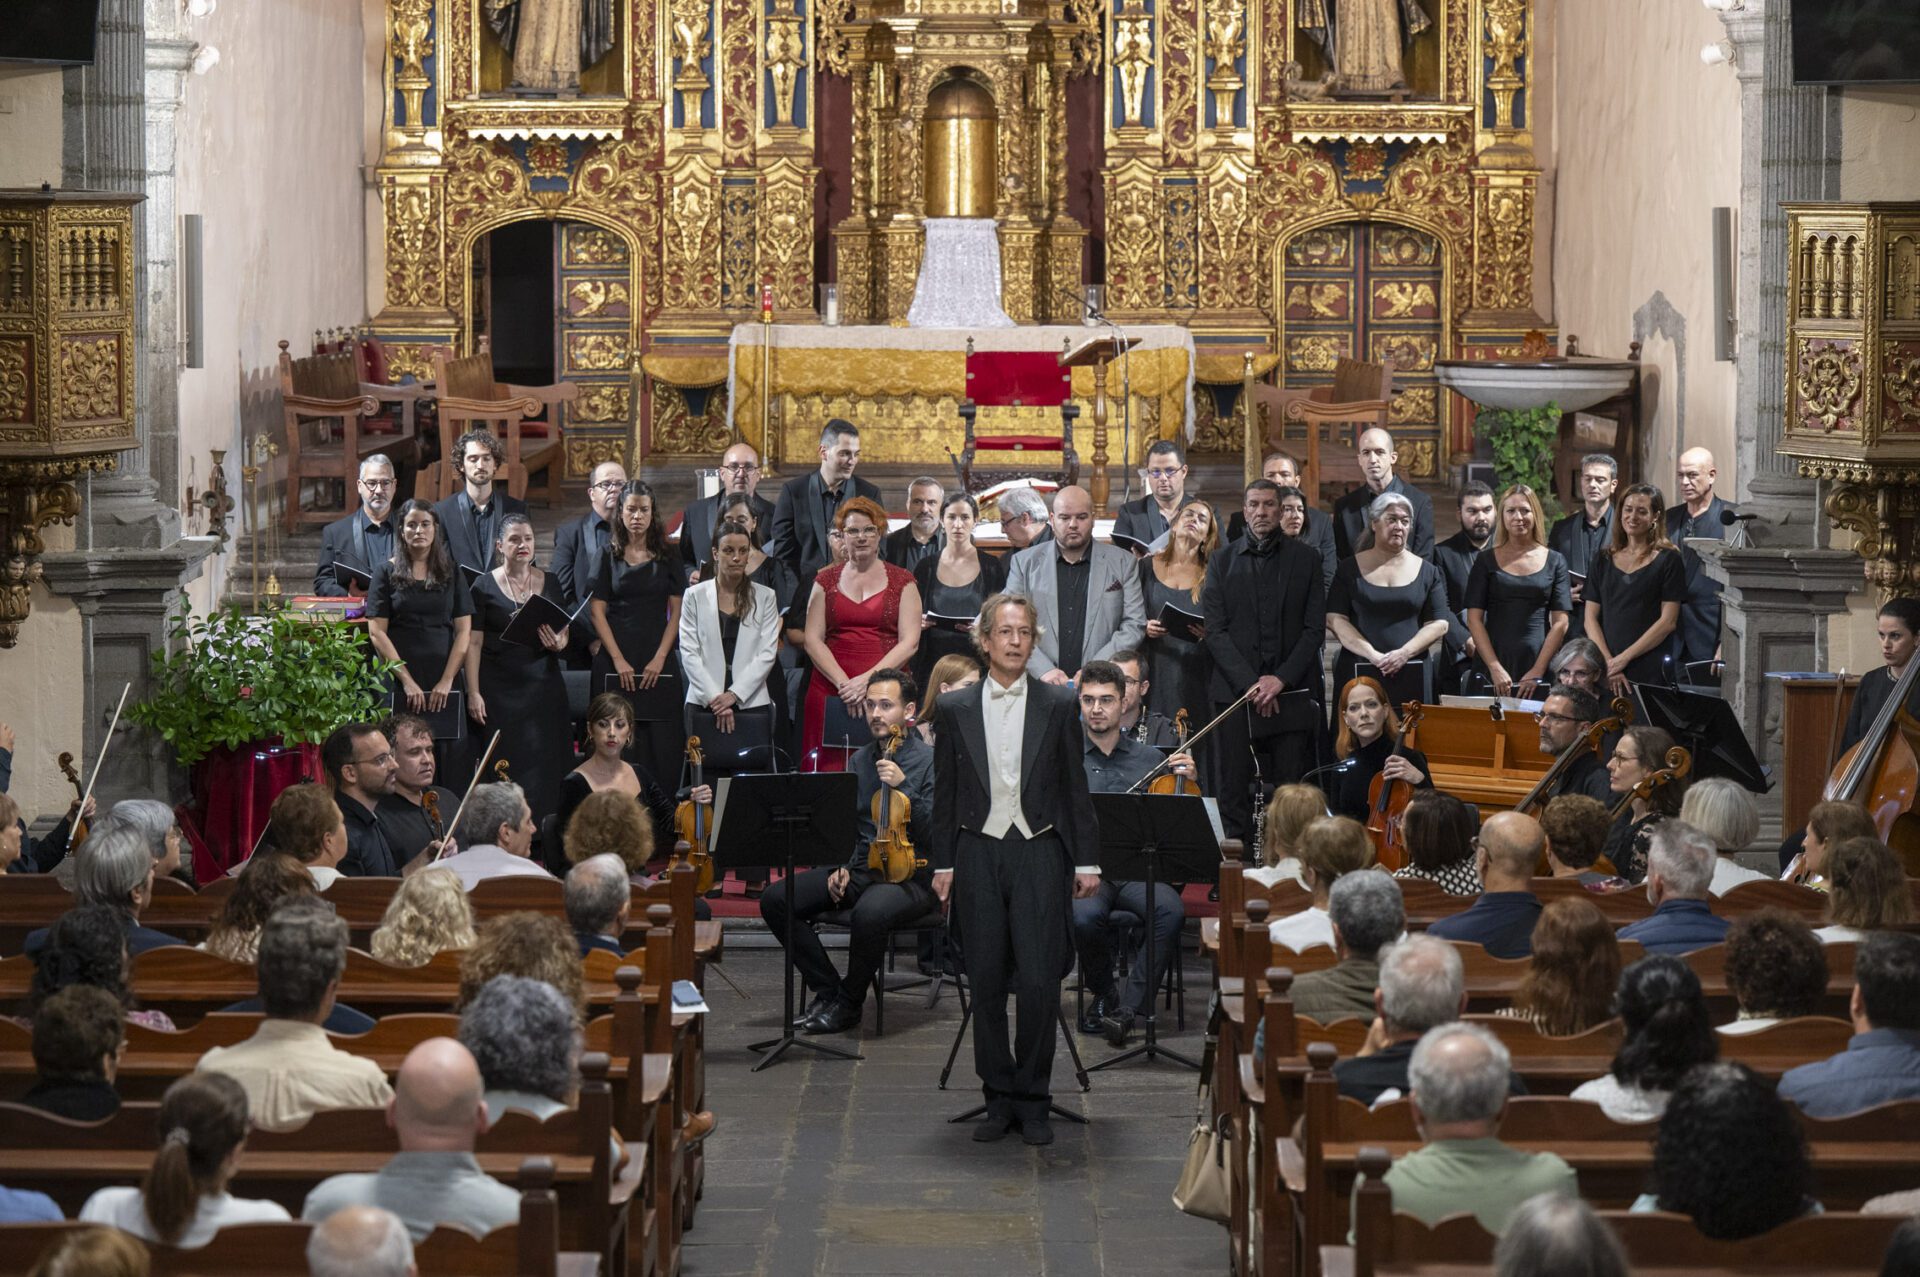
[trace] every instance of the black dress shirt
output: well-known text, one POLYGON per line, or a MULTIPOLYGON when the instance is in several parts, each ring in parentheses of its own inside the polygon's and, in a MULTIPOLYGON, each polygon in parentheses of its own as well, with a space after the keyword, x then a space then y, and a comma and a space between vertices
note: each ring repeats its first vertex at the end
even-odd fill
POLYGON ((938 556, 942 548, 942 536, 937 530, 934 536, 925 542, 916 540, 910 524, 885 535, 880 555, 883 560, 912 573, 922 561, 938 556))
POLYGON ((1581 756, 1568 766, 1553 790, 1545 796, 1549 799, 1563 795, 1576 794, 1592 797, 1610 808, 1618 796, 1612 792, 1610 779, 1601 756, 1589 750, 1583 750, 1581 756))
POLYGON ((527 513, 526 503, 508 496, 503 486, 497 485, 493 488, 484 515, 474 504, 464 488, 435 505, 435 512, 440 518, 450 553, 458 565, 484 571, 491 567, 500 524, 508 513, 527 513))
POLYGON ((1359 550, 1371 547, 1373 541, 1371 528, 1367 520, 1367 511, 1378 496, 1395 493, 1405 497, 1412 508, 1413 522, 1407 545, 1412 554, 1424 558, 1430 557, 1434 543, 1434 515, 1430 498, 1396 474, 1379 494, 1363 484, 1342 496, 1333 507, 1332 516, 1337 558, 1352 558, 1359 550))
POLYGON ((343 792, 335 791, 336 802, 344 816, 349 849, 337 867, 343 876, 366 877, 398 877, 401 867, 380 816, 343 792))
POLYGON ((314 593, 323 597, 348 597, 351 593, 345 582, 336 578, 334 564, 338 560, 372 575, 376 567, 391 560, 395 547, 394 528, 390 517, 375 524, 363 510, 328 524, 323 530, 320 550, 314 578, 314 593))
POLYGON ((564 605, 570 610, 579 606, 589 595, 600 564, 608 553, 612 534, 611 524, 597 513, 590 511, 561 525, 556 532, 549 568, 561 586, 564 605))
POLYGON ((1078 672, 1083 662, 1092 554, 1087 551, 1077 562, 1069 561, 1063 554, 1058 557, 1056 572, 1057 605, 1060 628, 1057 667, 1064 671, 1078 672))
POLYGON ((1446 588, 1449 611, 1449 630, 1446 643, 1451 655, 1456 659, 1464 658, 1466 640, 1471 637, 1464 624, 1467 588, 1474 562, 1493 543, 1491 538, 1477 547, 1464 529, 1434 546, 1430 559, 1441 572, 1446 588))
POLYGON ((1114 749, 1110 754, 1102 751, 1089 735, 1086 741, 1083 759, 1090 793, 1125 793, 1156 767, 1165 756, 1158 749, 1139 743, 1123 732, 1117 739, 1114 749))
POLYGON ((1555 523, 1550 530, 1548 541, 1549 548, 1560 553, 1567 562, 1569 572, 1584 579, 1590 575, 1592 562, 1610 546, 1613 526, 1613 506, 1608 506, 1598 523, 1588 523, 1583 505, 1555 523))
MULTIPOLYGON (((928 853, 933 836, 934 778, 934 749, 915 731, 908 729, 893 759, 905 773, 903 783, 895 792, 896 799, 903 797, 909 802, 908 837, 922 858, 931 859, 928 853)), ((882 787, 877 770, 879 742, 871 742, 852 753, 848 766, 858 781, 857 816, 857 838, 846 868, 855 872, 868 872, 869 848, 877 829, 872 815, 873 800, 882 787)), ((915 874, 916 881, 930 882, 932 869, 924 867, 915 874)))
MULTIPOLYGON (((1307 689, 1313 702, 1323 699, 1322 650, 1325 634, 1325 587, 1316 552, 1303 542, 1276 532, 1260 545, 1247 536, 1217 550, 1210 561, 1202 596, 1206 648, 1213 661, 1211 697, 1221 707, 1240 698, 1261 676, 1274 675, 1290 690, 1307 689)), ((1286 701, 1290 731, 1310 726, 1315 712, 1304 704, 1296 711, 1286 701)))
MULTIPOLYGON (((1727 527, 1721 520, 1722 512, 1733 508, 1716 495, 1699 517, 1690 516, 1684 503, 1666 509, 1665 519, 1668 538, 1681 549, 1686 570, 1687 596, 1680 611, 1679 632, 1682 662, 1710 662, 1719 648, 1723 613, 1720 584, 1705 572, 1703 561, 1697 552, 1685 545, 1688 539, 1724 540, 1727 527)), ((1682 680, 1712 681, 1707 668, 1697 666, 1683 671, 1682 680)))
MULTIPOLYGON (((396 792, 381 798, 375 810, 390 846, 400 865, 408 863, 439 835, 434 834, 423 805, 417 805, 396 792)), ((442 787, 434 786, 433 790, 438 794, 444 835, 444 823, 451 820, 459 804, 459 796, 442 787)))
POLYGON ((771 529, 765 549, 768 555, 784 559, 802 576, 831 562, 828 535, 833 517, 842 501, 859 495, 880 503, 879 488, 856 475, 843 481, 837 492, 827 487, 818 469, 786 481, 775 507, 771 529))

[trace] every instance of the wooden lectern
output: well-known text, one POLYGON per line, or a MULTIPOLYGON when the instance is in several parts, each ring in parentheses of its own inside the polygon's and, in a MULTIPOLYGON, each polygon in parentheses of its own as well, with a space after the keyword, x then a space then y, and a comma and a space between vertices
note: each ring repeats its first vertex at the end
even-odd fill
MULTIPOLYGON (((1142 338, 1122 338, 1107 330, 1088 337, 1078 347, 1068 343, 1059 358, 1059 365, 1066 368, 1089 367, 1093 368, 1093 433, 1092 474, 1089 486, 1094 517, 1098 519, 1106 515, 1110 486, 1108 477, 1106 376, 1109 362, 1141 343, 1142 338)), ((1123 464, 1131 460, 1123 457, 1123 464)))

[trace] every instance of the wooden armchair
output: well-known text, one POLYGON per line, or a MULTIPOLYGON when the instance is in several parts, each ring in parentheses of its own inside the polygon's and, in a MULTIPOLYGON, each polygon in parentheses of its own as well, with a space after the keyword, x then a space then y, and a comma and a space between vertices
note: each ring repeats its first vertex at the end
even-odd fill
POLYGON ((1080 411, 1079 406, 1067 401, 1060 405, 1061 435, 978 435, 976 428, 978 407, 972 399, 960 402, 958 410, 964 425, 963 449, 958 463, 963 487, 970 495, 1007 480, 1031 478, 1062 486, 1078 483, 1080 463, 1073 439, 1073 423, 1080 411), (1017 454, 1028 452, 1060 452, 1062 464, 1058 470, 1038 471, 1029 469, 979 470, 975 468, 976 454, 981 451, 1017 454))
POLYGON ((509 496, 524 500, 531 473, 546 471, 546 504, 558 505, 563 460, 560 405, 578 399, 578 384, 564 381, 545 387, 520 387, 496 382, 489 340, 482 336, 476 354, 462 358, 450 358, 447 348, 436 349, 435 364, 441 451, 438 498, 450 495, 457 486, 458 457, 454 442, 469 429, 486 426, 502 437, 506 452, 504 478, 509 496), (546 420, 534 420, 544 412, 546 420))
POLYGON ((356 474, 362 459, 378 453, 386 453, 397 465, 413 459, 417 449, 412 410, 421 393, 418 388, 374 385, 360 380, 355 355, 348 350, 293 359, 287 340, 281 340, 279 366, 286 431, 287 459, 286 527, 290 533, 306 522, 326 522, 356 512, 360 504, 356 474), (345 496, 339 506, 304 506, 302 485, 310 479, 343 486, 345 496), (399 422, 378 430, 369 423, 395 421, 391 413, 383 413, 383 405, 400 405, 399 422))
POLYGON ((1305 454, 1303 482, 1310 501, 1320 502, 1322 488, 1337 484, 1333 499, 1361 481, 1357 460, 1357 435, 1369 427, 1387 428, 1393 391, 1391 366, 1343 358, 1336 365, 1333 385, 1302 389, 1286 389, 1267 385, 1249 375, 1243 386, 1246 420, 1247 467, 1250 478, 1258 477, 1263 455, 1276 449, 1305 454), (1323 433, 1328 426, 1346 427, 1323 439, 1323 433))

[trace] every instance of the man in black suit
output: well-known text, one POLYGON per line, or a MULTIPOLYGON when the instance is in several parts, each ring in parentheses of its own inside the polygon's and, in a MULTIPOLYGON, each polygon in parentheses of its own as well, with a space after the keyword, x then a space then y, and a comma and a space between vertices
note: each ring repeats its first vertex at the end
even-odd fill
POLYGON ((765 548, 768 555, 786 560, 801 577, 817 571, 831 560, 827 532, 842 501, 861 495, 879 503, 882 497, 876 485, 855 476, 861 448, 859 430, 846 420, 835 418, 826 423, 819 446, 819 469, 785 483, 774 511, 771 534, 765 548))
MULTIPOLYGON (((1324 583, 1329 589, 1338 563, 1335 546, 1332 519, 1315 506, 1311 497, 1305 490, 1301 465, 1297 458, 1284 451, 1275 451, 1267 454, 1262 463, 1262 477, 1279 485, 1282 497, 1281 528, 1289 535, 1304 541, 1319 553, 1322 559, 1324 583), (1298 506, 1298 515, 1291 513, 1290 506, 1298 506), (1290 499, 1288 489, 1298 494, 1290 499)), ((1243 511, 1235 510, 1231 515, 1221 545, 1227 545, 1244 535, 1246 525, 1243 511)))
POLYGON ((1441 691, 1458 692, 1464 665, 1474 654, 1472 640, 1464 623, 1467 589, 1474 561, 1491 544, 1496 519, 1494 493, 1488 484, 1474 479, 1463 485, 1456 500, 1461 529, 1433 547, 1431 558, 1445 581, 1451 617, 1446 645, 1448 668, 1440 671, 1441 691))
POLYGON ((365 587, 347 572, 336 572, 336 562, 367 573, 369 579, 378 565, 391 559, 395 545, 395 530, 390 518, 396 494, 396 472, 392 461, 383 454, 373 454, 360 463, 358 478, 361 505, 359 510, 324 526, 314 581, 314 593, 323 597, 357 597, 365 594, 365 587))
MULTIPOLYGON (((590 510, 561 524, 556 531, 549 567, 562 588, 565 606, 571 611, 587 598, 601 562, 609 549, 620 491, 627 481, 626 471, 620 461, 603 461, 591 470, 588 491, 590 510)), ((591 625, 578 627, 590 634, 591 625)))
POLYGON ((455 565, 483 572, 491 569, 500 524, 508 513, 526 513, 526 505, 496 487, 495 476, 504 458, 504 450, 498 440, 485 429, 472 429, 456 441, 455 458, 464 480, 463 489, 435 505, 434 510, 440 519, 455 565))
POLYGON ((1189 470, 1178 442, 1163 439, 1153 443, 1147 452, 1145 470, 1146 494, 1119 507, 1112 530, 1115 536, 1125 536, 1149 545, 1165 535, 1185 496, 1184 489, 1189 470))
POLYGON ((998 1140, 1018 1125, 1027 1144, 1050 1144, 1050 1080, 1060 1006, 1060 983, 1072 961, 1070 900, 1097 892, 1099 835, 1083 764, 1084 743, 1074 691, 1045 683, 1026 672, 1039 631, 1037 611, 1023 596, 1000 594, 986 600, 974 636, 988 667, 985 679, 941 699, 942 728, 936 738, 932 845, 933 891, 943 901, 951 898, 974 999, 974 1055, 988 1110, 973 1136, 976 1141, 998 1140), (1007 1039, 1006 1003, 1010 988, 1018 1000, 1014 1041, 1007 1039))
POLYGON ((1683 681, 1718 686, 1720 677, 1712 665, 1719 657, 1723 609, 1720 584, 1705 572, 1701 557, 1685 544, 1689 538, 1724 540, 1727 528, 1721 517, 1733 507, 1713 492, 1717 471, 1712 454, 1706 448, 1690 448, 1679 458, 1678 491, 1681 501, 1667 508, 1665 516, 1667 538, 1682 549, 1687 575, 1687 595, 1682 605, 1679 627, 1683 681))
POLYGON ((1613 522, 1613 497, 1617 484, 1617 463, 1611 455, 1596 453, 1582 457, 1579 481, 1582 504, 1552 525, 1547 545, 1565 558, 1572 578, 1572 599, 1576 606, 1583 604, 1583 586, 1594 560, 1610 548, 1613 522))
POLYGON ((940 533, 944 491, 939 481, 929 476, 914 479, 910 486, 907 500, 908 524, 887 534, 882 541, 881 559, 911 573, 922 560, 939 555, 942 548, 940 533))
MULTIPOLYGON (((1557 683, 1545 694, 1541 710, 1535 715, 1539 725, 1539 749, 1556 758, 1584 734, 1590 725, 1606 717, 1608 711, 1594 695, 1583 689, 1557 683)), ((1613 794, 1604 759, 1611 752, 1609 741, 1598 751, 1583 748, 1554 786, 1540 796, 1543 801, 1566 794, 1583 794, 1612 807, 1618 796, 1613 794)))
POLYGON ((1430 498, 1394 474, 1398 453, 1388 431, 1375 426, 1361 433, 1357 456, 1364 483, 1340 498, 1334 506, 1333 515, 1336 554, 1345 559, 1372 545, 1372 531, 1366 514, 1374 499, 1387 492, 1403 494, 1412 506, 1414 522, 1407 548, 1418 557, 1430 557, 1434 541, 1434 516, 1430 498))
POLYGON ((743 441, 729 447, 723 455, 720 467, 720 489, 714 496, 696 500, 685 507, 679 531, 678 553, 691 579, 709 555, 719 504, 730 495, 742 493, 748 497, 757 527, 764 532, 770 527, 775 510, 773 503, 757 495, 761 472, 760 460, 755 450, 743 441))
POLYGON ((624 862, 611 853, 602 853, 575 864, 566 875, 564 885, 564 909, 583 958, 596 950, 624 954, 621 938, 626 929, 631 906, 632 888, 624 862))
POLYGON ((1263 784, 1297 781, 1308 768, 1318 723, 1324 723, 1321 653, 1325 635, 1326 594, 1318 556, 1303 542, 1280 532, 1280 486, 1264 478, 1247 485, 1243 502, 1247 535, 1213 553, 1202 594, 1206 647, 1213 660, 1212 693, 1216 713, 1251 692, 1248 709, 1221 722, 1216 750, 1222 776, 1219 804, 1226 836, 1246 839, 1252 832, 1252 768, 1257 750, 1263 784))

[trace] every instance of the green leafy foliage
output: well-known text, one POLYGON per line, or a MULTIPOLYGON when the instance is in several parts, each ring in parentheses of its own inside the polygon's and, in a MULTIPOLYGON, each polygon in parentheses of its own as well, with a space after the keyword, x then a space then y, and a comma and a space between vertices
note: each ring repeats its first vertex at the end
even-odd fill
POLYGON ((1476 431, 1491 441, 1498 492, 1516 483, 1529 485, 1538 494, 1549 519, 1557 518, 1561 511, 1552 493, 1554 451, 1562 412, 1555 403, 1550 403, 1532 410, 1479 409, 1475 419, 1476 431))
POLYGON ((199 619, 184 602, 172 625, 169 650, 152 656, 152 696, 128 710, 128 717, 156 731, 172 746, 181 764, 191 764, 218 748, 232 749, 254 741, 278 738, 287 743, 317 743, 341 723, 374 718, 383 702, 390 664, 374 658, 359 627, 343 621, 282 610, 256 615, 229 607, 199 619))

